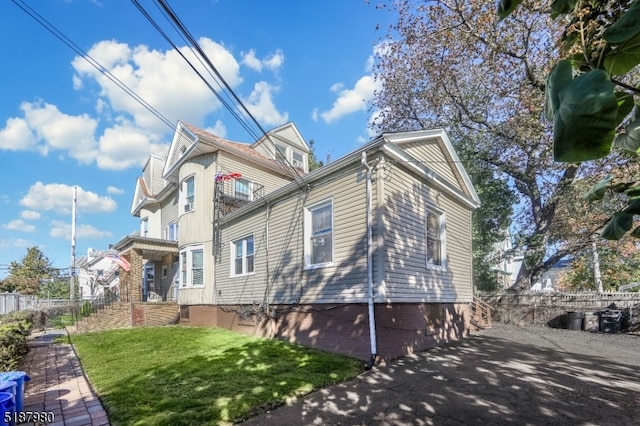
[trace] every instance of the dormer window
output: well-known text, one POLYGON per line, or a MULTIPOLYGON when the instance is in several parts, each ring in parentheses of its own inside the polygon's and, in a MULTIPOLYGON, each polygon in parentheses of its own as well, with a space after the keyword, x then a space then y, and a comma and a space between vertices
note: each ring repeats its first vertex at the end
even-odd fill
POLYGON ((297 168, 305 170, 304 169, 304 156, 301 152, 293 151, 292 156, 292 165, 297 168))
POLYGON ((306 159, 305 161, 306 154, 291 147, 283 144, 275 143, 275 159, 282 161, 294 167, 306 172, 306 159))
POLYGON ((280 144, 276 144, 276 159, 281 160, 287 160, 288 157, 287 152, 287 146, 285 145, 280 144))

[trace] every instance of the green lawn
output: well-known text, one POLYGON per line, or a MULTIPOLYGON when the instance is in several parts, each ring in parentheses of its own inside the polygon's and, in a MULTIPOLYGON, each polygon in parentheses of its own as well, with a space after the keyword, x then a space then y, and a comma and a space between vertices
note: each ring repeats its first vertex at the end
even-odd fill
POLYGON ((265 409, 279 405, 291 396, 305 394, 315 389, 356 376, 362 369, 362 362, 351 358, 325 353, 275 340, 258 338, 221 329, 173 326, 169 327, 126 329, 71 336, 86 373, 100 397, 113 425, 190 425, 223 424, 241 420, 265 409))

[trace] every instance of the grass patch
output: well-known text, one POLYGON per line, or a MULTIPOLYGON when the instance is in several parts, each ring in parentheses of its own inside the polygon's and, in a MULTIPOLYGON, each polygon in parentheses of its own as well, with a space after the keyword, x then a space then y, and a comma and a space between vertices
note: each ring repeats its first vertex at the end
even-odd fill
POLYGON ((87 375, 103 401, 112 424, 193 425, 223 424, 239 421, 263 410, 282 404, 288 397, 305 394, 315 389, 356 376, 362 369, 362 363, 351 358, 322 352, 276 340, 258 338, 221 329, 176 326, 172 327, 126 329, 71 336, 87 375))
POLYGON ((68 313, 59 315, 56 316, 51 318, 50 321, 51 326, 55 328, 64 328, 68 326, 72 326, 75 324, 74 321, 72 314, 68 313))

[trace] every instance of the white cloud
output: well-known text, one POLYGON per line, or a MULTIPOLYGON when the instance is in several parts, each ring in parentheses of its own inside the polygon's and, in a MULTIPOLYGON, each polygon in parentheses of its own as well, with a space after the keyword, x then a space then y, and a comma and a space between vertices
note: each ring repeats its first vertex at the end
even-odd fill
MULTIPOLYGON (((172 124, 181 118, 195 123, 204 121, 204 117, 221 106, 218 100, 175 50, 166 51, 150 50, 147 46, 141 45, 134 47, 114 41, 103 41, 96 43, 87 53, 137 95, 156 110, 161 112, 172 124)), ((101 87, 100 95, 115 112, 132 116, 136 126, 144 130, 162 133, 167 131, 166 124, 160 120, 151 112, 92 66, 81 57, 76 57, 72 63, 78 79, 94 81, 101 87)), ((238 86, 242 81, 239 72, 239 65, 231 53, 222 45, 207 38, 200 38, 199 44, 228 84, 232 87, 238 86)), ((189 47, 183 47, 179 50, 195 65, 202 75, 209 76, 189 47)), ((104 109, 104 104, 100 104, 100 109, 104 109)), ((211 81, 214 88, 218 86, 211 81)), ((79 83, 75 87, 83 87, 79 83)))
POLYGON ((379 88, 379 83, 377 83, 372 75, 367 75, 360 78, 356 83, 353 89, 345 89, 342 83, 337 83, 332 86, 331 90, 338 93, 338 97, 334 103, 331 109, 320 113, 314 111, 312 117, 318 118, 318 115, 325 123, 331 123, 336 121, 347 115, 358 111, 362 111, 366 110, 367 104, 373 97, 375 90, 379 88))
MULTIPOLYGON (((83 238, 107 238, 112 237, 112 233, 108 231, 102 231, 90 225, 84 224, 76 225, 76 238, 80 239, 83 238)), ((53 238, 71 239, 71 223, 55 220, 52 223, 52 227, 49 235, 53 238)))
POLYGON ((110 128, 106 129, 99 141, 99 153, 96 160, 98 167, 103 169, 122 170, 135 166, 143 166, 150 153, 154 153, 161 156, 165 155, 168 148, 166 144, 155 143, 153 136, 134 127, 132 123, 127 122, 123 122, 110 128))
POLYGON ((277 50, 276 52, 266 57, 263 61, 264 65, 269 69, 273 71, 276 71, 280 69, 284 62, 284 55, 281 50, 277 50))
POLYGON ((66 151, 71 157, 84 164, 91 163, 95 155, 96 143, 94 136, 97 126, 97 121, 86 114, 75 116, 68 115, 60 112, 56 106, 46 103, 23 103, 21 107, 25 115, 25 119, 36 136, 45 143, 45 153, 50 149, 66 151))
POLYGON ((0 240, 0 248, 4 249, 7 248, 25 248, 32 247, 33 245, 30 241, 23 239, 11 239, 7 240, 0 240))
POLYGON ((272 93, 278 91, 277 87, 272 86, 266 82, 262 81, 255 84, 254 89, 245 103, 247 107, 257 120, 264 124, 276 126, 287 122, 288 118, 288 113, 281 113, 277 111, 272 99, 272 93))
MULTIPOLYGON (((72 209, 73 199, 73 187, 65 184, 45 184, 39 181, 30 187, 28 193, 20 201, 21 205, 33 210, 44 211, 53 211, 62 214, 70 214, 72 209)), ((106 213, 113 212, 117 206, 116 202, 107 196, 101 196, 93 192, 83 190, 80 186, 77 189, 77 210, 80 212, 95 212, 106 213)))
POLYGON ((35 226, 27 223, 20 219, 15 219, 17 220, 13 220, 8 223, 3 225, 3 227, 9 230, 27 232, 34 232, 36 228, 35 227, 35 226))
POLYGON ((242 64, 258 72, 262 71, 263 67, 275 72, 279 70, 282 66, 284 62, 284 56, 283 52, 279 49, 272 53, 268 55, 263 59, 256 58, 256 54, 254 49, 252 49, 247 53, 243 55, 242 64))
POLYGON ((41 214, 38 212, 31 210, 22 210, 21 215, 22 219, 31 220, 36 220, 40 218, 41 214))
POLYGON ((255 50, 251 49, 248 53, 243 56, 242 63, 248 67, 258 72, 261 72, 263 64, 262 63, 255 55, 255 50))
POLYGON ((112 186, 108 186, 107 189, 107 193, 113 195, 120 195, 124 193, 125 192, 124 189, 119 188, 112 186))
POLYGON ((220 137, 225 138, 227 134, 227 130, 226 127, 222 121, 218 120, 217 120, 214 126, 209 128, 205 129, 204 130, 212 134, 220 137))
POLYGON ((20 151, 24 150, 28 151, 35 150, 37 146, 37 139, 36 137, 29 127, 28 123, 24 119, 16 118, 9 118, 6 123, 6 126, 2 129, 0 129, 0 149, 5 150, 20 151))

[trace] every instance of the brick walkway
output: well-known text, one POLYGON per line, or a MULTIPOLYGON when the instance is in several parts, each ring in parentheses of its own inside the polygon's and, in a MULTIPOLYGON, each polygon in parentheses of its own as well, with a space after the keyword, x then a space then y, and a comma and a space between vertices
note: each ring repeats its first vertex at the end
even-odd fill
POLYGON ((24 411, 41 412, 51 412, 55 417, 54 422, 47 425, 64 426, 77 426, 92 425, 96 426, 109 425, 109 421, 105 410, 90 385, 83 371, 74 349, 70 344, 58 344, 52 342, 56 337, 67 335, 65 330, 51 330, 40 333, 33 333, 29 343, 29 351, 23 362, 22 368, 31 379, 25 383, 24 411))

